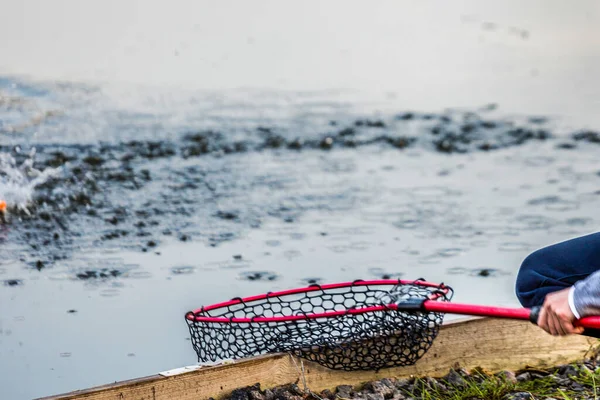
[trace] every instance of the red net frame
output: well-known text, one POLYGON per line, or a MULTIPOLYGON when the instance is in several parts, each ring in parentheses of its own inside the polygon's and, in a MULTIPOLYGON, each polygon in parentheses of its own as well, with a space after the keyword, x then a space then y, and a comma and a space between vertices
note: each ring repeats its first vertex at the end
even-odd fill
POLYGON ((192 344, 200 362, 242 358, 266 353, 287 352, 315 361, 332 369, 367 370, 413 364, 428 350, 437 334, 444 315, 420 310, 420 304, 426 300, 439 302, 450 301, 453 294, 451 287, 421 280, 412 281, 398 280, 357 280, 352 282, 317 285, 234 299, 188 312, 185 317, 190 331, 192 344))

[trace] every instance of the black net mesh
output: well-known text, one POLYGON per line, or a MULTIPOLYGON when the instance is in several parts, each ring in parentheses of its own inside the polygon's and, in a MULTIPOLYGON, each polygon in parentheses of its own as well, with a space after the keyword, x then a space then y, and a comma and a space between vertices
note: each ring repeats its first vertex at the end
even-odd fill
POLYGON ((313 361, 332 369, 355 370, 377 370, 388 367, 409 365, 414 363, 427 352, 436 336, 443 319, 443 314, 417 311, 398 311, 387 307, 382 311, 350 314, 349 310, 400 303, 409 299, 428 299, 436 292, 436 301, 449 301, 452 296, 452 289, 444 285, 444 292, 438 287, 423 286, 417 282, 411 284, 399 283, 365 285, 358 282, 339 288, 322 288, 312 291, 268 297, 248 302, 240 301, 236 304, 207 311, 201 310, 192 314, 197 317, 246 318, 303 315, 307 316, 334 311, 343 311, 342 316, 313 318, 281 322, 209 322, 186 319, 190 330, 192 344, 200 362, 236 359, 272 352, 288 352, 313 361))

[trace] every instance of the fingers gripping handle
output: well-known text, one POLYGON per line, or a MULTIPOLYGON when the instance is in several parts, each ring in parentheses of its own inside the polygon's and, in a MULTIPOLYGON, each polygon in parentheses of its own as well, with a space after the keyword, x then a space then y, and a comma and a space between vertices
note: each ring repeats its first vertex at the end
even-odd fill
MULTIPOLYGON (((574 326, 583 326, 585 329, 582 335, 596 338, 600 338, 600 317, 585 317, 581 319, 574 322, 574 326)), ((537 306, 530 309, 530 314, 529 319, 533 324, 537 325, 540 314, 542 308, 541 306, 537 306)))

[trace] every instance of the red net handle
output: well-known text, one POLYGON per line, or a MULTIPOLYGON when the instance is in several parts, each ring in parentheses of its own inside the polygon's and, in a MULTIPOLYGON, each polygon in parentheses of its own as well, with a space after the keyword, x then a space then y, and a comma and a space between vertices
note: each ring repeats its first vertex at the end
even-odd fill
POLYGON ((429 299, 433 302, 440 297, 445 295, 451 290, 442 284, 428 282, 420 280, 411 281, 407 280, 356 280, 358 281, 319 285, 316 284, 305 287, 275 292, 269 292, 264 294, 243 298, 237 298, 224 302, 215 304, 200 308, 186 314, 186 319, 197 322, 222 323, 251 323, 282 322, 322 318, 327 318, 351 314, 360 314, 393 309, 393 305, 381 305, 336 311, 331 311, 322 313, 302 314, 286 316, 270 317, 236 318, 216 317, 205 316, 196 314, 204 313, 213 310, 239 304, 248 303, 269 298, 324 290, 344 288, 354 286, 397 285, 414 285, 424 287, 440 289, 431 295, 429 299))
MULTIPOLYGON (((485 316, 497 318, 502 318, 528 320, 537 324, 537 318, 540 308, 536 307, 531 309, 527 308, 511 308, 465 304, 442 302, 423 301, 423 309, 427 311, 477 316, 485 316)), ((600 316, 591 316, 582 318, 576 321, 575 325, 587 328, 596 329, 600 329, 600 316)))

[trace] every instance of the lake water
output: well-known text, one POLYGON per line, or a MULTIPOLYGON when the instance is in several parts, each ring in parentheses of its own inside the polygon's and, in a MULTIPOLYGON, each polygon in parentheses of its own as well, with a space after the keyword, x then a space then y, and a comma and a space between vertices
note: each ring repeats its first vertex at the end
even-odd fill
POLYGON ((538 247, 598 230, 600 107, 600 5, 594 1, 571 3, 557 1, 367 2, 173 2, 45 2, 39 1, 3 2, 0 34, 0 195, 11 207, 7 224, 0 225, 0 398, 13 399, 39 397, 151 374, 197 362, 183 317, 188 310, 234 297, 318 283, 387 277, 445 282, 456 290, 454 301, 518 307, 513 283, 522 258, 538 247))

